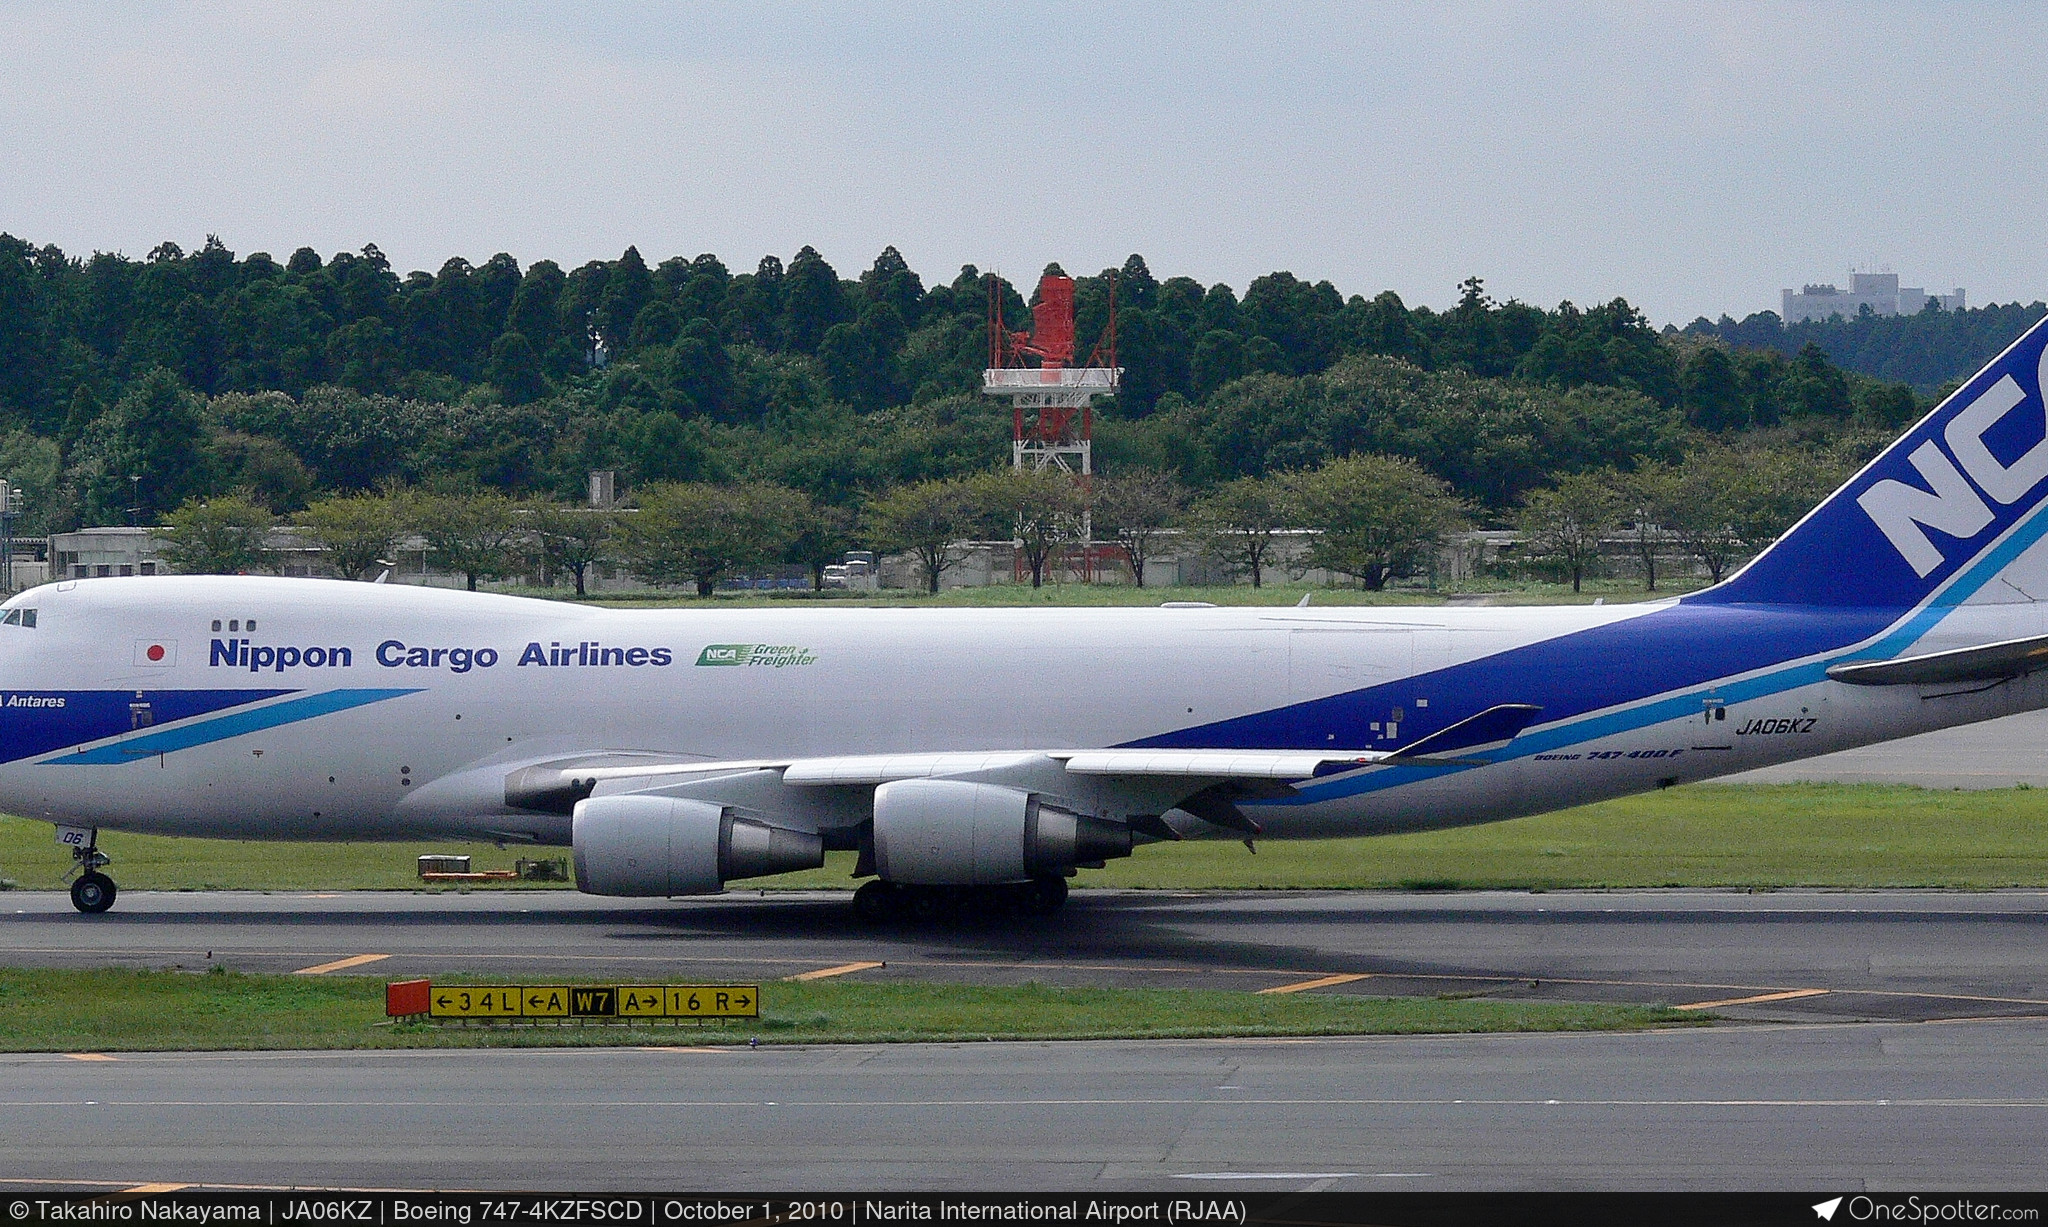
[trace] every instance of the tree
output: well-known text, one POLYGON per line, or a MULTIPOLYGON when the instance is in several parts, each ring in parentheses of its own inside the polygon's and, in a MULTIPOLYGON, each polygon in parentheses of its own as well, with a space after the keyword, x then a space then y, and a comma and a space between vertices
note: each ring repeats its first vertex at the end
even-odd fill
POLYGON ((1097 534, 1106 534, 1126 551, 1137 587, 1143 588, 1145 567, 1161 532, 1178 524, 1185 511, 1188 493, 1171 474, 1155 469, 1136 468, 1097 480, 1094 493, 1093 528, 1097 534))
POLYGON ((389 496, 363 494, 345 497, 331 497, 312 503, 295 519, 307 536, 324 550, 329 564, 343 579, 361 580, 386 566, 401 531, 400 509, 389 496))
POLYGON ((269 510, 240 495, 228 495, 205 500, 191 500, 166 516, 164 527, 156 533, 163 543, 163 554, 177 571, 187 574, 243 574, 260 565, 267 553, 267 539, 275 521, 269 510))
POLYGON ((1582 473, 1561 477, 1553 487, 1529 492, 1518 525, 1531 555, 1557 560, 1571 575, 1574 594, 1580 592, 1583 573, 1598 561, 1602 541, 1625 514, 1619 495, 1608 473, 1582 473))
POLYGON ((181 505, 200 469, 199 443, 205 434, 196 399, 169 372, 157 367, 139 380, 81 442, 81 449, 91 454, 90 494, 100 516, 111 517, 126 509, 141 517, 151 517, 181 505))
POLYGON ((1644 572, 1646 591, 1655 592, 1657 588, 1657 562, 1660 549, 1666 544, 1668 533, 1664 526, 1670 518, 1675 498, 1675 474, 1671 467, 1656 461, 1645 461, 1632 474, 1604 470, 1620 498, 1620 513, 1628 525, 1628 536, 1644 572))
POLYGON ((795 531, 793 492, 781 487, 762 485, 723 486, 706 483, 658 484, 641 490, 638 512, 622 518, 619 525, 619 553, 627 566, 638 578, 660 587, 692 581, 700 597, 711 597, 720 581, 741 569, 769 562, 784 554, 795 531))
POLYGON ((567 572, 573 576, 576 597, 586 596, 586 578, 589 567, 609 557, 617 517, 609 511, 580 508, 558 503, 538 503, 531 508, 527 525, 549 569, 552 573, 567 572))
POLYGON ((1079 536, 1082 501, 1074 478, 1063 472, 1051 470, 1025 471, 1007 469, 978 475, 970 479, 972 500, 987 535, 993 539, 1009 534, 1031 570, 1033 588, 1041 587, 1049 560, 1057 547, 1079 536))
POLYGON ((517 502, 492 490, 428 496, 417 501, 411 508, 412 527, 426 539, 429 553, 441 568, 464 575, 468 591, 475 591, 480 578, 498 578, 514 572, 518 564, 514 548, 525 531, 517 502))
POLYGON ((539 358, 528 339, 516 331, 502 334, 492 345, 486 376, 509 404, 525 404, 541 397, 547 390, 539 358))
POLYGON ((786 560, 804 565, 810 570, 814 591, 823 591, 826 568, 838 562, 846 552, 857 544, 856 530, 857 518, 852 509, 828 504, 819 504, 800 492, 792 492, 795 496, 795 529, 790 541, 786 560))
POLYGON ((972 530, 974 506, 969 486, 963 479, 931 480, 894 487, 868 503, 867 511, 870 528, 882 548, 911 551, 917 555, 929 592, 937 593, 941 574, 960 560, 954 552, 956 544, 972 530))
POLYGON ((1713 447, 1690 453, 1676 472, 1671 499, 1670 527, 1685 549, 1708 569, 1711 580, 1718 584, 1731 563, 1768 545, 1823 494, 1835 474, 1819 457, 1802 453, 1713 447))
POLYGON ((780 282, 782 306, 781 335, 787 348, 802 353, 816 353, 826 332, 835 325, 849 320, 853 313, 837 274, 815 249, 806 245, 793 258, 780 282))
POLYGON ((1447 484, 1407 458, 1367 454, 1335 459, 1310 472, 1290 475, 1286 480, 1303 526, 1318 530, 1305 559, 1312 565, 1358 578, 1367 590, 1380 591, 1389 580, 1415 572, 1425 564, 1446 533, 1463 524, 1466 512, 1447 484))
POLYGON ((1231 568, 1249 574, 1253 588, 1259 588, 1280 531, 1290 525, 1294 512, 1292 492, 1278 479, 1244 477, 1225 483, 1194 506, 1190 519, 1196 536, 1231 568))

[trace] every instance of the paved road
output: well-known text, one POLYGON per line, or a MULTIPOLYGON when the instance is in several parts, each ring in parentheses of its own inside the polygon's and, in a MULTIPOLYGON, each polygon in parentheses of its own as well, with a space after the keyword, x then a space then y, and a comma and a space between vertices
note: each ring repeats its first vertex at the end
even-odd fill
POLYGON ((1908 784, 1937 788, 2005 788, 2021 783, 2048 787, 2048 712, 2044 710, 1727 777, 1732 782, 1864 782, 1908 784))
POLYGON ((1123 1188, 1211 1193, 1229 1189, 1484 1189, 1689 1188, 1851 1190, 2037 1187, 2048 1104, 2048 1033, 2037 1020, 1753 1027, 1638 1035, 1542 1035, 1292 1041, 919 1045, 796 1049, 423 1051, 338 1054, 154 1055, 84 1063, 53 1054, 0 1058, 0 1198, 12 1182, 203 1183, 254 1186, 697 1189, 737 1190, 1123 1188))
POLYGON ((1028 929, 859 929, 839 896, 751 897, 638 905, 568 894, 365 895, 131 894, 107 917, 80 917, 55 893, 0 898, 0 964, 304 970, 373 954, 388 956, 323 974, 601 974, 749 979, 823 971, 868 978, 1268 988, 1342 972, 1366 977, 1315 991, 1712 1003, 1737 1022, 1704 1032, 1294 1041, 933 1045, 789 1049, 533 1050, 0 1057, 0 1195, 8 1181, 503 1188, 909 1189, 982 1188, 1978 1188, 2037 1184, 2048 1092, 2048 892, 1710 892, 1176 895, 1080 891, 1062 916, 1028 929))
POLYGON ((1060 916, 1032 926, 865 928, 853 920, 844 895, 735 895, 696 901, 614 901, 571 893, 286 895, 134 892, 103 917, 82 917, 56 892, 0 896, 0 965, 129 966, 297 971, 358 959, 329 973, 401 978, 463 972, 529 979, 545 975, 751 980, 830 971, 867 980, 1085 984, 1259 990, 1341 973, 1363 977, 1318 991, 1391 995, 1460 992, 1515 998, 1735 1004, 1716 1008, 1746 1020, 1916 1020, 2013 1014, 2048 1016, 2048 892, 1722 891, 1394 893, 1370 892, 1189 893, 1078 891, 1060 916))

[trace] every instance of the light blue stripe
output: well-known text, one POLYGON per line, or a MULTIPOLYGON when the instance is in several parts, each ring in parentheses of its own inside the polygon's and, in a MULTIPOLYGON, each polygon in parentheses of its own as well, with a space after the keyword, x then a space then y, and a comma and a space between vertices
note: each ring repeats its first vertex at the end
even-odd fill
MULTIPOLYGON (((1922 606, 1864 647, 1829 658, 1797 664, 1741 681, 1713 684, 1516 737, 1492 762, 1524 758, 1698 714, 1709 694, 1737 703, 1823 682, 1830 664, 1859 659, 1889 659, 1924 636, 2048 533, 2048 504, 2043 504, 1922 606)), ((1301 786, 1293 797, 1249 804, 1288 806, 1311 804, 1393 788, 1473 768, 1469 766, 1392 765, 1301 786)))
POLYGON ((307 695, 269 706, 238 712, 43 760, 40 765, 99 765, 120 764, 203 745, 420 692, 419 688, 401 689, 343 689, 307 695))

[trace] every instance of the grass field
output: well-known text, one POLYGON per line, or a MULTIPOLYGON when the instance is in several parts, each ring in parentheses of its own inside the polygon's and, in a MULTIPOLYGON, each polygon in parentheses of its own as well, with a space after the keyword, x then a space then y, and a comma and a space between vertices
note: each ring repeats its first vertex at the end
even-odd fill
POLYGON ((1630 1030, 1707 1022, 1700 1014, 1653 1007, 1426 998, 1385 999, 1311 994, 1275 995, 1205 991, 1055 988, 1034 984, 997 987, 773 983, 763 986, 762 1018, 703 1027, 544 1026, 451 1027, 427 1022, 390 1026, 383 1016, 383 981, 377 978, 130 971, 0 970, 0 1051, 107 1051, 505 1046, 581 1046, 871 1042, 1445 1033, 1500 1031, 1630 1030))
MULTIPOLYGON (((1939 791, 1878 785, 1696 785, 1510 822, 1426 834, 1298 843, 1265 842, 1255 856, 1233 841, 1148 846, 1103 871, 1082 871, 1075 884, 1152 888, 1468 888, 1882 886, 1981 888, 2048 885, 2048 790, 1939 791)), ((266 844, 140 836, 103 833, 101 847, 115 858, 110 871, 124 889, 425 889, 415 876, 415 857, 426 852, 468 852, 476 869, 509 868, 519 856, 560 856, 567 852, 455 844, 266 844)), ((71 862, 45 823, 0 817, 0 878, 29 889, 57 889, 71 862)), ((761 880, 772 888, 850 887, 851 854, 834 854, 825 870, 761 880)), ((536 884, 463 889, 547 889, 536 884)))

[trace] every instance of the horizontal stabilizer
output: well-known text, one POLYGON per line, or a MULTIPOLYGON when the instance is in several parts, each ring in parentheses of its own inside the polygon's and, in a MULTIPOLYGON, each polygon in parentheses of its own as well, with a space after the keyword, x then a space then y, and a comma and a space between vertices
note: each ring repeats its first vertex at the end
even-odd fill
POLYGON ((2038 636, 1883 661, 1858 661, 1833 665, 1826 671, 1831 679, 1855 685, 1945 684, 2017 678, 2048 667, 2048 636, 2038 636))

